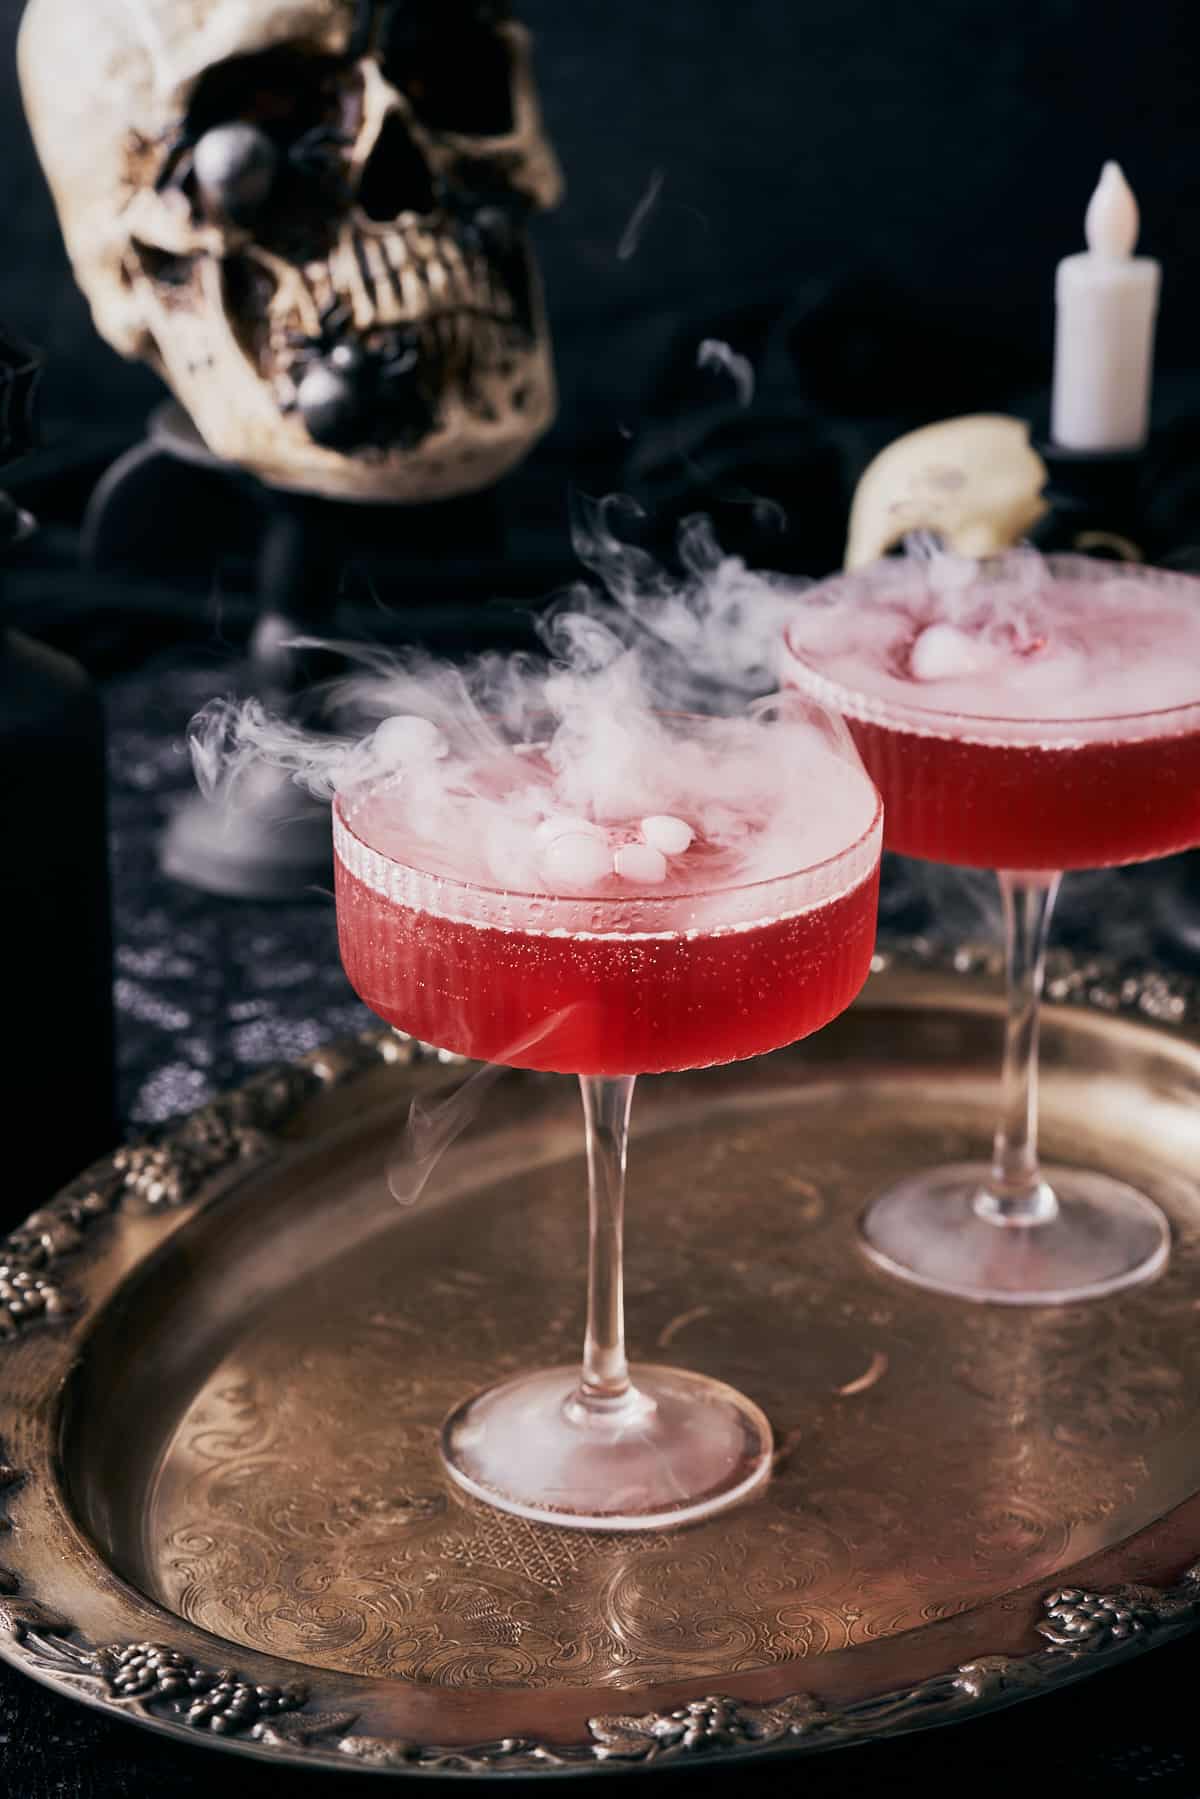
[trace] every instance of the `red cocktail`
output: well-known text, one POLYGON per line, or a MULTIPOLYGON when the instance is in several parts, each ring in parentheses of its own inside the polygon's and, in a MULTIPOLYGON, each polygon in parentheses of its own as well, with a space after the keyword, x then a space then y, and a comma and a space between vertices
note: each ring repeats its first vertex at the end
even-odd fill
POLYGON ((850 725, 869 771, 887 797, 887 846, 905 855, 962 866, 1054 871, 1104 867, 1160 857, 1193 846, 1200 838, 1200 728, 1180 729, 1173 713, 1161 733, 1145 737, 1128 735, 1056 744, 957 739, 855 719, 850 725))
POLYGON ((786 633, 784 681, 842 713, 885 800, 887 848, 924 859, 999 870, 1008 928, 1010 1009, 1004 1077, 1004 1109, 990 1169, 956 1168, 913 1177, 879 1199, 863 1219, 868 1252, 894 1273, 961 1296, 1029 1303, 1089 1297, 1149 1278, 1166 1265, 1167 1226, 1156 1206, 1126 1186, 1094 1173, 1065 1169, 1044 1180, 1036 1156, 1036 1023, 1046 932, 1061 870, 1116 865, 1162 856, 1200 843, 1200 582, 1190 577, 1063 556, 1048 560, 1018 551, 974 566, 950 559, 888 561, 810 590, 786 633))
MULTIPOLYGON (((699 896, 617 903, 626 914, 637 904, 635 920, 609 906, 605 930, 551 931, 526 918, 515 895, 503 898, 506 925, 484 922, 497 897, 473 893, 457 917, 396 900, 370 881, 370 848, 339 807, 336 872, 339 934, 343 963, 356 991, 379 1017, 412 1035, 481 1061, 587 1075, 666 1072, 726 1063, 764 1053, 803 1038, 844 1010, 863 984, 874 946, 878 867, 865 868, 857 884, 824 898, 818 871, 805 875, 807 906, 778 916, 736 918, 756 906, 753 890, 730 897, 723 924, 720 905, 699 906, 699 896), (699 911, 715 921, 689 924, 699 911)), ((429 899, 453 906, 456 895, 443 889, 429 899)), ((761 904, 778 905, 781 897, 767 892, 761 904)), ((578 915, 578 904, 556 903, 578 915)))
POLYGON ((580 1075, 587 1125, 593 1227, 585 1365, 518 1377, 465 1402, 446 1423, 442 1449, 452 1476, 470 1491, 522 1516, 603 1528, 659 1527, 711 1514, 756 1489, 770 1472, 771 1433, 757 1406, 718 1382, 669 1367, 626 1367, 621 1302, 621 1218, 627 1122, 635 1075, 723 1063, 776 1049, 814 1031, 847 1007, 867 976, 873 946, 882 822, 881 804, 844 731, 803 704, 746 721, 657 720, 656 783, 671 809, 628 819, 613 805, 566 808, 552 757, 535 745, 438 773, 440 832, 424 833, 410 795, 422 769, 374 775, 337 795, 334 819, 339 936, 347 974, 365 1003, 397 1028, 473 1058, 580 1075))

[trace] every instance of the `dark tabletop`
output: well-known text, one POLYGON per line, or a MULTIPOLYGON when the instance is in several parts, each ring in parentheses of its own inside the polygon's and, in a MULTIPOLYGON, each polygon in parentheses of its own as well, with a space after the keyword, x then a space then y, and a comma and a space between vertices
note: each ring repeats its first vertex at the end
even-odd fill
MULTIPOLYGON (((332 900, 319 892, 274 906, 217 899, 170 882, 158 871, 157 845, 172 804, 192 789, 181 733, 193 708, 229 683, 229 669, 182 664, 173 653, 109 682, 120 1089, 123 1111, 132 1132, 165 1121, 260 1067, 366 1026, 370 1017, 350 992, 337 960, 332 900)), ((821 1795, 960 1791, 982 1795, 1028 1793, 1200 1795, 1200 1734, 1195 1727, 1193 1685, 1200 1668, 1200 1641, 1183 1640, 1053 1695, 977 1721, 873 1746, 774 1764, 620 1777, 628 1792, 648 1791, 650 1777, 665 1791, 781 1794, 799 1789, 821 1795)), ((374 1790, 367 1776, 328 1776, 258 1767, 203 1746, 182 1746, 68 1703, 0 1664, 0 1794, 13 1799, 150 1799, 161 1794, 207 1795, 220 1785, 250 1794, 360 1794, 374 1790)), ((1191 866, 1184 860, 1146 875, 1081 876, 1067 886, 1059 933, 1086 950, 1106 949, 1131 960, 1182 956, 1162 934, 1160 898, 1187 890, 1191 866)), ((883 907, 885 931, 941 928, 963 936, 989 929, 986 885, 949 882, 898 863, 888 870, 883 907)), ((505 1782, 520 1793, 547 1784, 544 1780, 505 1782)))

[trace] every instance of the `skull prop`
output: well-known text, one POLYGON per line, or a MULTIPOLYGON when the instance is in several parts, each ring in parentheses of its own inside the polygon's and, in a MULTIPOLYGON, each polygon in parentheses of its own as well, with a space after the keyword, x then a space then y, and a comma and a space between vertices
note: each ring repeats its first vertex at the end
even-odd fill
POLYGON ((353 500, 423 502, 480 488, 514 465, 552 421, 555 399, 550 349, 524 226, 527 214, 558 201, 561 175, 541 125, 527 36, 499 0, 87 0, 29 0, 18 53, 25 105, 77 277, 102 335, 126 356, 146 358, 170 384, 212 451, 274 485, 353 500))
POLYGON ((865 470, 856 489, 852 505, 845 566, 856 570, 898 547, 909 533, 924 531, 936 536, 947 550, 970 558, 990 556, 1019 542, 1047 509, 1041 494, 1047 478, 1045 466, 1031 446, 1027 426, 1015 417, 983 414, 951 419, 904 435, 887 446, 865 470))

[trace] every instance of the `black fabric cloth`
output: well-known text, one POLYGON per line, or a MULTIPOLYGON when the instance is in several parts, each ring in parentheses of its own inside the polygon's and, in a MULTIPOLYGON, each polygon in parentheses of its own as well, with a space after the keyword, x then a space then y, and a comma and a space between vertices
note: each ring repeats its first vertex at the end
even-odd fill
POLYGON ((675 335, 650 384, 636 442, 631 444, 621 483, 648 511, 657 548, 665 554, 680 515, 699 510, 711 517, 722 546, 753 564, 819 577, 840 565, 853 486, 870 458, 901 432, 966 411, 1005 410, 1032 417, 1039 403, 1036 359, 964 328, 939 327, 898 288, 879 278, 808 281, 797 291, 767 291, 710 314, 690 317, 675 335), (719 345, 747 365, 741 383, 732 375, 719 345))

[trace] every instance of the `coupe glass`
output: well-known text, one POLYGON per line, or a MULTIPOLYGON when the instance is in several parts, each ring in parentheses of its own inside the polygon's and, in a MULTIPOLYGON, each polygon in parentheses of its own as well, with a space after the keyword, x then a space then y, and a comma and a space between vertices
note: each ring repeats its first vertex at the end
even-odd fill
MULTIPOLYGON (((387 791, 371 781, 338 796, 333 813, 341 957, 354 988, 377 1014, 406 1033, 477 1060, 578 1075, 583 1097, 589 1193, 589 1272, 583 1364, 522 1373, 463 1401, 444 1423, 441 1450, 450 1475, 466 1491, 518 1516, 570 1526, 628 1530, 681 1524, 732 1506, 768 1480, 773 1446, 768 1421, 752 1401, 717 1380, 679 1368, 627 1363, 624 1337, 622 1251, 628 1122, 636 1074, 723 1064, 779 1048, 820 1028, 847 1007, 867 977, 874 940, 882 824, 881 804, 840 721, 811 709, 827 770, 831 748, 857 784, 856 823, 831 857, 765 881, 657 895, 643 887, 615 897, 608 881, 596 895, 507 892, 430 873, 372 845, 373 824, 387 791)), ((701 720, 676 720, 680 733, 705 729, 701 720)))
MULTIPOLYGON (((1169 1226, 1158 1206, 1136 1189, 1097 1170, 1040 1166, 1037 1145, 1038 1022, 1047 934, 1062 871, 1121 865, 1167 855, 1200 843, 1200 666, 1195 673, 1196 702, 1089 716, 1086 699, 1054 716, 1008 718, 937 707, 938 681, 907 680, 914 699, 901 696, 895 660, 879 680, 832 678, 835 612, 854 609, 858 631, 870 631, 870 609, 926 617, 931 578, 927 562, 893 559, 811 590, 806 605, 819 609, 788 627, 784 681, 842 713, 885 800, 886 847, 914 858, 998 871, 1006 940, 1007 990, 1001 1105, 990 1164, 957 1164, 907 1176, 873 1201, 861 1223, 866 1253, 893 1276, 973 1300, 1034 1304, 1083 1300, 1149 1280, 1163 1270, 1169 1253, 1169 1226)), ((977 565, 954 602, 961 615, 974 595, 1020 612, 1039 580, 1067 584, 1073 664, 1084 681, 1090 652, 1104 640, 1106 693, 1113 692, 1113 631, 1124 646, 1115 679, 1130 693, 1145 698, 1156 658, 1173 659, 1186 671, 1200 644, 1200 582, 1190 577, 1066 556, 1037 560, 1020 552, 977 565)))

